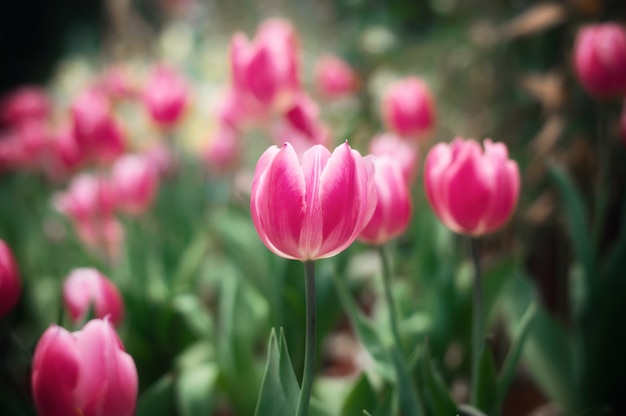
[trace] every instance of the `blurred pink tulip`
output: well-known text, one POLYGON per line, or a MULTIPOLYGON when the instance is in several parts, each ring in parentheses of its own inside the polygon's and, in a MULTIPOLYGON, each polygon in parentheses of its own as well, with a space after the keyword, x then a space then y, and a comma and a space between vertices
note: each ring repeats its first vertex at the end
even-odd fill
POLYGON ((383 96, 381 111, 384 122, 388 129, 403 137, 409 138, 422 139, 427 138, 434 129, 436 122, 436 109, 434 99, 426 83, 421 79, 414 77, 409 77, 398 81, 391 85, 385 92, 383 96))
POLYGON ((327 145, 329 141, 329 131, 321 122, 319 118, 319 109, 316 103, 309 97, 303 94, 298 94, 294 102, 277 122, 273 130, 273 136, 274 140, 278 145, 287 142, 291 144, 298 155, 302 154, 312 146, 318 144, 327 145))
POLYGON ((157 170, 151 163, 150 159, 142 155, 127 154, 117 159, 112 166, 111 175, 111 179, 113 190, 115 197, 115 204, 117 209, 122 212, 131 215, 140 215, 146 211, 151 205, 158 191, 159 179, 157 170))
POLYGON ((240 33, 235 34, 230 44, 230 57, 233 86, 237 91, 252 97, 264 105, 279 108, 288 100, 288 96, 300 88, 298 70, 297 41, 295 31, 289 22, 279 19, 271 19, 264 22, 258 29, 254 39, 251 43, 244 34, 240 33))
POLYGON ((153 145, 142 154, 156 170, 160 178, 167 176, 177 169, 177 163, 173 154, 169 146, 168 146, 163 143, 158 143, 153 145))
POLYGON ((6 243, 0 239, 0 319, 9 313, 17 303, 21 294, 21 280, 17 264, 10 249, 6 243))
POLYGON ((226 124, 236 129, 242 130, 251 125, 258 124, 263 124, 268 117, 268 108, 245 94, 234 89, 229 89, 223 95, 220 101, 217 111, 217 116, 220 123, 226 124))
POLYGON ((222 174, 230 172, 240 165, 242 150, 238 131, 229 125, 225 124, 220 124, 215 135, 210 140, 204 152, 203 158, 206 163, 208 170, 215 173, 222 174))
POLYGON ((53 136, 51 147, 51 156, 50 165, 48 169, 50 176, 56 179, 64 178, 74 173, 83 161, 83 154, 80 149, 75 137, 74 132, 71 126, 66 125, 60 127, 53 136))
POLYGON ((39 416, 67 416, 71 415, 92 416, 114 415, 119 416, 132 416, 135 412, 138 384, 137 371, 132 357, 124 351, 123 344, 110 323, 106 320, 95 319, 88 322, 82 330, 71 333, 63 328, 55 325, 49 326, 40 339, 34 352, 32 379, 32 391, 39 416))
POLYGON ((266 150, 257 163, 252 186, 251 201, 251 211, 253 222, 262 241, 273 253, 285 258, 306 261, 334 256, 348 247, 359 235, 372 216, 376 205, 376 193, 374 185, 374 167, 370 158, 364 158, 346 142, 337 147, 332 154, 323 145, 315 145, 304 153, 301 160, 288 142, 280 148, 273 146, 266 150))
POLYGON ((405 140, 391 133, 385 133, 377 136, 373 138, 370 144, 369 149, 370 154, 377 156, 390 156, 400 168, 403 176, 407 184, 411 184, 415 179, 418 173, 419 153, 417 144, 413 142, 405 140))
POLYGON ((125 235, 123 226, 112 214, 104 217, 91 219, 87 221, 76 222, 74 223, 78 237, 85 246, 104 258, 110 262, 115 262, 119 260, 125 235))
POLYGON ((146 107, 153 120, 159 125, 165 128, 169 128, 176 124, 182 117, 187 107, 189 100, 189 88, 186 81, 181 74, 171 67, 164 65, 159 65, 154 70, 147 83, 144 88, 143 95, 143 100, 146 107))
POLYGON ((116 286, 106 277, 95 269, 89 268, 79 268, 73 270, 67 277, 63 285, 63 298, 65 306, 73 323, 77 324, 86 318, 90 308, 93 306, 93 311, 96 318, 103 319, 108 317, 114 326, 118 326, 121 322, 124 312, 124 306, 122 298, 116 286))
POLYGON ((440 143, 432 148, 425 161, 424 180, 427 197, 435 213, 443 224, 455 232, 473 236, 478 236, 494 232, 505 224, 511 216, 517 203, 520 187, 520 176, 517 163, 509 159, 507 147, 502 143, 494 143, 488 139, 484 141, 484 152, 475 140, 467 140, 457 137, 450 144, 440 143))
POLYGON ((74 101, 71 108, 73 118, 74 130, 76 141, 84 153, 96 161, 103 163, 109 163, 124 151, 125 144, 121 128, 115 120, 108 98, 101 92, 96 89, 92 88, 82 92, 74 101))
POLYGON ((51 105, 50 100, 45 90, 37 86, 25 86, 17 89, 1 100, 0 105, 0 121, 12 126, 18 125, 24 122, 45 120, 49 116, 51 105))
POLYGON ((58 211, 76 221, 80 222, 87 221, 91 221, 110 216, 114 211, 116 202, 115 193, 112 184, 104 178, 89 174, 83 173, 73 178, 67 190, 54 196, 53 204, 58 211))
POLYGON ((616 23, 603 23, 584 27, 578 31, 573 52, 574 66, 580 82, 584 88, 589 94, 598 98, 606 98, 626 95, 626 29, 616 23))
POLYGON ((408 185, 404 178, 401 170, 395 159, 390 156, 375 156, 373 160, 375 168, 375 185, 377 193, 377 203, 373 216, 359 236, 359 240, 374 245, 381 245, 402 234, 408 227, 412 212, 412 204, 410 192, 408 185))
POLYGON ((351 67, 339 57, 331 55, 327 55, 320 58, 316 65, 314 77, 316 87, 322 96, 328 99, 335 99, 350 95, 355 92, 358 87, 358 77, 351 67))
POLYGON ((116 99, 133 98, 137 93, 137 89, 125 67, 117 65, 119 66, 110 66, 101 74, 97 82, 97 88, 107 96, 112 99, 116 99))

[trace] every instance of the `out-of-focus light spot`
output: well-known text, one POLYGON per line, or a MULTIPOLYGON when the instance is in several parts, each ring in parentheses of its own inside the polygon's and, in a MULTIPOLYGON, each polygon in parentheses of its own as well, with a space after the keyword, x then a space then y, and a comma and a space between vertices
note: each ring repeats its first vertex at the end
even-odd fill
POLYGON ((457 0, 430 0, 430 5, 433 12, 440 15, 446 15, 452 13, 456 9, 457 5, 457 0))
POLYGON ((384 26, 373 26, 366 29, 362 32, 360 39, 360 43, 363 50, 368 53, 374 55, 379 55, 386 52, 396 44, 396 35, 384 26))
POLYGON ((187 58, 191 54, 193 47, 193 32, 188 25, 181 23, 174 23, 166 28, 163 32, 160 39, 160 45, 161 53, 164 59, 173 62, 181 62, 187 58))

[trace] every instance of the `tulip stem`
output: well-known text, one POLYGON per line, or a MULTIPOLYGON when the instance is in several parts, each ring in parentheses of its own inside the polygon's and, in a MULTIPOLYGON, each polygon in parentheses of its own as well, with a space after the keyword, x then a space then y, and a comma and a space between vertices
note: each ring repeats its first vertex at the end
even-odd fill
POLYGON ((403 352, 401 341, 399 328, 397 320, 395 302, 394 303, 391 287, 392 275, 389 257, 384 245, 380 245, 379 248, 380 256, 382 261, 383 275, 383 283, 385 296, 389 311, 389 318, 394 342, 399 350, 403 352))
POLYGON ((473 298, 472 305, 473 309, 472 318, 471 361, 471 403, 475 405, 477 398, 477 390, 479 374, 480 359, 482 351, 482 331, 483 333, 482 324, 483 317, 482 314, 482 290, 481 273, 479 249, 479 240, 470 236, 470 248, 474 268, 473 291, 473 298))
POLYGON ((603 236, 604 219, 608 195, 608 178, 610 155, 608 151, 608 144, 606 132, 606 127, 608 123, 608 104, 599 101, 598 106, 598 120, 596 144, 597 153, 598 177, 597 193, 595 198, 593 215, 594 221, 593 232, 592 237, 596 253, 600 251, 601 240, 603 236))
POLYGON ((296 416, 307 416, 314 378, 315 369, 316 347, 316 310, 315 287, 315 262, 310 260, 304 262, 305 276, 306 317, 306 339, 304 368, 303 373, 301 389, 297 405, 296 416))

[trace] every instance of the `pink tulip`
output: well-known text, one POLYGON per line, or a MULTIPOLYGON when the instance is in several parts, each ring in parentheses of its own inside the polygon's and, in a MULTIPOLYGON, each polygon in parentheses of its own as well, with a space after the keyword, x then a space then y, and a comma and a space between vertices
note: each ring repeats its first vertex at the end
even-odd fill
POLYGON ((163 143, 158 143, 153 145, 142 154, 156 170, 159 177, 164 177, 170 175, 177 167, 177 163, 173 154, 169 146, 168 146, 163 143))
POLYGON ((6 243, 0 239, 0 318, 4 317, 18 302, 21 292, 21 280, 17 264, 10 249, 6 243))
POLYGON ((63 296, 64 302, 73 323, 78 323, 85 319, 87 314, 92 306, 96 317, 100 319, 109 318, 113 325, 118 326, 121 322, 124 312, 124 305, 120 294, 116 286, 106 277, 95 269, 89 268, 79 268, 73 270, 66 279, 63 285, 63 296))
POLYGON ((419 155, 417 144, 410 141, 404 140, 393 134, 388 133, 377 136, 373 138, 370 144, 369 149, 370 154, 377 156, 391 156, 400 169, 405 180, 409 185, 414 181, 418 173, 419 155))
POLYGON ((400 168, 391 156, 379 156, 374 158, 375 174, 374 179, 378 198, 375 210, 371 219, 359 236, 359 240, 374 245, 381 245, 402 234, 408 227, 412 212, 412 202, 409 188, 400 168))
POLYGON ((120 211, 130 215, 139 215, 145 212, 151 205, 157 193, 159 183, 158 172, 147 157, 139 155, 124 155, 116 160, 112 167, 112 184, 115 197, 115 202, 116 206, 120 211))
POLYGON ((251 201, 252 220, 263 243, 273 252, 281 257, 305 261, 330 257, 347 248, 359 235, 372 216, 376 205, 376 193, 374 185, 374 167, 370 158, 364 158, 346 142, 336 148, 332 155, 323 145, 316 145, 305 152, 300 160, 292 146, 287 142, 280 148, 273 146, 266 150, 257 163, 252 186, 251 201))
POLYGON ((251 43, 244 34, 240 33, 235 34, 230 44, 230 56, 233 86, 237 91, 247 95, 261 103, 271 107, 280 108, 284 101, 288 101, 288 96, 299 89, 300 84, 298 74, 297 40, 295 32, 290 23, 279 19, 272 19, 264 22, 258 29, 254 39, 251 43))
POLYGON ((203 158, 210 172, 221 174, 229 172, 233 170, 239 165, 241 158, 242 150, 238 131, 229 125, 225 124, 220 124, 215 135, 211 139, 204 152, 203 158))
POLYGON ((74 223, 78 237, 85 246, 110 262, 115 262, 119 260, 125 235, 123 226, 113 215, 109 215, 99 218, 94 218, 87 221, 76 222, 74 223))
POLYGON ((50 112, 51 105, 50 100, 46 92, 41 88, 37 86, 24 86, 14 91, 4 98, 0 104, 0 121, 10 125, 14 126, 31 121, 42 121, 46 119, 50 112))
POLYGON ((314 145, 318 144, 327 145, 330 139, 328 129, 321 123, 319 115, 319 109, 316 103, 309 97, 303 94, 298 94, 292 105, 287 110, 274 126, 273 133, 274 140, 277 144, 288 142, 293 146, 299 156, 314 145))
POLYGON ((55 195, 53 203, 57 210, 75 221, 81 222, 86 221, 91 221, 110 216, 114 211, 116 202, 115 193, 112 185, 109 181, 97 176, 83 173, 74 178, 65 192, 55 195))
POLYGON ((40 339, 34 352, 32 379, 32 391, 39 416, 67 416, 71 415, 92 416, 103 416, 107 415, 124 416, 134 415, 136 404, 138 381, 137 371, 132 357, 124 351, 123 345, 109 321, 96 319, 88 322, 81 330, 72 333, 59 326, 53 325, 46 330, 40 339))
POLYGON ((127 70, 122 66, 110 66, 101 74, 97 82, 97 88, 108 97, 112 99, 116 99, 133 98, 137 92, 136 87, 127 70))
POLYGON ((604 23, 587 26, 579 30, 576 39, 573 52, 574 66, 580 82, 584 88, 589 94, 598 98, 605 98, 626 95, 626 30, 617 23, 604 23))
POLYGON ((484 154, 475 140, 466 140, 457 137, 450 144, 440 143, 432 148, 425 161, 424 180, 427 197, 436 215, 452 231, 473 236, 479 236, 496 231, 506 223, 514 210, 518 200, 520 185, 520 176, 517 163, 509 159, 507 147, 502 143, 494 143, 488 139, 484 141, 484 154))
POLYGON ((93 88, 81 93, 73 103, 71 109, 76 141, 84 153, 98 162, 109 163, 124 151, 125 144, 122 131, 115 119, 107 97, 101 92, 93 88))
POLYGON ((435 102, 429 89, 424 81, 415 77, 409 77, 398 81, 391 85, 385 92, 383 96, 381 112, 384 122, 388 129, 403 137, 421 139, 428 137, 430 133, 434 130, 436 122, 436 113, 435 102))
POLYGON ((263 124, 269 115, 268 108, 246 94, 234 89, 228 89, 221 97, 217 111, 218 122, 229 125, 234 129, 242 130, 251 125, 259 124, 263 124))
POLYGON ((328 99, 335 99, 350 95, 358 88, 358 80, 357 76, 351 67, 339 57, 331 55, 326 55, 319 59, 316 66, 314 75, 316 88, 322 96, 328 99))
POLYGON ((57 179, 64 178, 76 171, 83 161, 83 154, 76 140, 73 129, 69 126, 65 125, 60 127, 53 136, 51 148, 51 157, 50 166, 48 167, 49 173, 52 177, 57 179))
POLYGON ((162 127, 169 128, 176 124, 182 117, 187 107, 189 99, 189 88, 186 81, 181 74, 174 69, 164 65, 159 65, 155 69, 144 88, 143 99, 145 105, 153 120, 162 127))

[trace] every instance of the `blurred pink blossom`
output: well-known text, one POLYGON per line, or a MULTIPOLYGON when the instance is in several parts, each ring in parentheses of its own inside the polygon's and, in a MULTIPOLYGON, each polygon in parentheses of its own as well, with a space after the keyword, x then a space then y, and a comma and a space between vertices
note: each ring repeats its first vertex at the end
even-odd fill
POLYGON ((316 65, 314 77, 316 87, 322 96, 328 99, 335 99, 350 95, 358 89, 359 84, 357 75, 349 65, 339 57, 332 55, 325 55, 319 59, 316 65))

